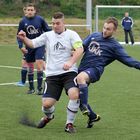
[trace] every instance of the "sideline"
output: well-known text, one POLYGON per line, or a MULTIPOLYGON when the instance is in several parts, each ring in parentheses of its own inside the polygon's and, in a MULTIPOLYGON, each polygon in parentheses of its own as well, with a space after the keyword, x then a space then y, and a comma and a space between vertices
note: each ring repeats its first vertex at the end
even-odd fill
MULTIPOLYGON (((0 65, 0 68, 5 68, 16 69, 20 69, 21 71, 21 67, 10 66, 0 65)), ((1 86, 14 85, 18 87, 16 84, 18 82, 12 82, 10 83, 0 83, 0 87, 1 86)), ((38 80, 36 79, 33 81, 36 82, 38 80)), ((29 83, 27 80, 26 83, 29 83)), ((36 69, 33 70, 38 71, 36 69)), ((42 79, 45 80, 45 78, 42 79)))
MULTIPOLYGON (((11 66, 0 65, 0 68, 5 68, 16 69, 20 69, 21 71, 21 67, 11 66)), ((34 69, 34 71, 37 71, 37 69, 34 69)))
MULTIPOLYGON (((16 82, 12 82, 10 83, 0 83, 0 87, 1 86, 14 85, 18 87, 20 86, 15 85, 18 83, 16 82)), ((37 82, 37 79, 35 79, 34 82, 37 82)), ((26 84, 30 82, 26 81, 26 84)), ((45 80, 45 78, 42 79, 45 80)))
MULTIPOLYGON (((18 82, 12 82, 10 83, 0 83, 0 86, 5 86, 10 85, 14 85, 18 87, 16 84, 18 82)), ((28 81, 25 83, 30 83, 28 81)), ((35 83, 37 80, 34 80, 35 83)))
POLYGON ((10 66, 0 65, 0 68, 6 68, 17 69, 21 69, 21 67, 10 66))

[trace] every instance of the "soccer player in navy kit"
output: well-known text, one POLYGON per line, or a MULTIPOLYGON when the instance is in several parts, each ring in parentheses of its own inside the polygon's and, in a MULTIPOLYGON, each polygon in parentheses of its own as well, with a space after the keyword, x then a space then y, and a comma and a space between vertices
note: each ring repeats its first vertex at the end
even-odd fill
MULTIPOLYGON (((43 72, 44 60, 45 46, 43 46, 39 48, 32 49, 25 46, 26 47, 25 49, 26 51, 24 53, 24 58, 27 62, 29 66, 28 75, 29 85, 29 89, 28 93, 30 94, 35 92, 34 85, 34 81, 33 83, 34 77, 34 73, 33 75, 34 68, 33 70, 33 65, 30 65, 35 62, 37 67, 37 94, 41 94, 42 92, 42 88, 43 72)), ((19 25, 18 32, 21 30, 25 31, 28 38, 33 39, 39 36, 44 32, 49 31, 51 30, 48 25, 42 17, 38 15, 36 15, 36 8, 34 4, 30 3, 26 5, 26 16, 20 21, 19 25)), ((19 39, 17 39, 19 46, 19 47, 21 50, 23 49, 23 45, 21 40, 19 39)))
POLYGON ((100 116, 94 113, 89 104, 88 103, 88 86, 90 83, 94 83, 99 80, 104 71, 104 68, 115 60, 117 60, 126 65, 133 68, 140 69, 140 62, 131 57, 126 53, 124 48, 114 39, 113 35, 116 31, 118 26, 118 22, 116 18, 112 17, 110 17, 105 21, 102 32, 97 32, 93 33, 86 38, 85 38, 83 42, 84 50, 84 55, 81 61, 79 68, 79 73, 77 77, 77 81, 79 86, 80 92, 80 97, 81 103, 80 108, 83 113, 84 114, 88 115, 89 119, 88 120, 87 128, 91 128, 93 125, 93 123, 100 120, 100 116))
MULTIPOLYGON (((32 69, 34 69, 34 63, 27 63, 27 60, 26 62, 25 58, 24 56, 21 62, 22 63, 21 76, 21 80, 15 84, 20 87, 21 87, 25 86, 26 82, 27 73, 29 68, 32 69)), ((23 54, 23 55, 27 53, 28 52, 26 48, 24 47, 23 46, 22 42, 19 41, 19 48, 23 54)), ((26 7, 23 7, 24 16, 26 16, 26 7)))

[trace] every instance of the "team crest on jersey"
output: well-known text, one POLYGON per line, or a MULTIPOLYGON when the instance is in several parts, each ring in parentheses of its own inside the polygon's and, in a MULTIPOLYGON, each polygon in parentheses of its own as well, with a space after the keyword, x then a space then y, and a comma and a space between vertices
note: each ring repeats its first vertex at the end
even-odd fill
POLYGON ((35 34, 39 33, 38 29, 36 29, 33 25, 29 25, 27 28, 28 35, 29 34, 35 34))
POLYGON ((59 42, 57 42, 54 46, 54 50, 56 51, 57 50, 65 50, 65 47, 59 42))
POLYGON ((90 41, 92 42, 88 45, 90 46, 88 47, 90 52, 95 54, 96 55, 101 56, 102 49, 101 51, 100 44, 99 43, 95 41, 90 41))

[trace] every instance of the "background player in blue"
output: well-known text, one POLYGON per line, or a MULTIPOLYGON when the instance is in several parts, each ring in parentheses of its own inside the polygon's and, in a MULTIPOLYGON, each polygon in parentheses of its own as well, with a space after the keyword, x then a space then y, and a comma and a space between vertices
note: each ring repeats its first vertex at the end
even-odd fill
POLYGON ((128 34, 129 34, 132 46, 134 43, 134 39, 132 30, 133 24, 133 19, 130 17, 128 12, 125 12, 125 15, 122 20, 121 23, 124 30, 125 36, 125 43, 128 44, 129 43, 128 38, 128 34))
MULTIPOLYGON (((34 63, 27 63, 25 59, 25 58, 24 56, 21 62, 22 66, 21 73, 21 80, 20 81, 16 83, 16 85, 21 87, 25 86, 26 81, 27 73, 28 68, 33 69, 34 69, 34 63)), ((22 42, 20 42, 19 47, 23 55, 27 53, 28 52, 26 48, 24 46, 23 48, 22 42)), ((24 16, 26 16, 26 7, 23 7, 24 16)))
MULTIPOLYGON (((25 6, 26 8, 26 16, 20 21, 19 25, 18 32, 21 30, 25 31, 28 38, 33 39, 39 36, 44 32, 52 30, 48 27, 48 25, 42 17, 38 15, 36 15, 36 8, 34 4, 32 3, 30 3, 25 6)), ((24 54, 24 59, 28 62, 29 66, 30 66, 30 64, 34 62, 36 63, 37 71, 37 94, 41 94, 42 89, 43 71, 44 59, 45 47, 43 46, 39 48, 33 49, 29 48, 26 46, 25 45, 27 53, 26 51, 24 54)), ((28 93, 30 94, 35 92, 34 88, 34 84, 33 80, 34 80, 33 68, 34 67, 29 67, 28 75, 29 85, 29 89, 28 93)), ((19 49, 23 48, 23 44, 21 40, 19 39, 18 38, 19 49)))
POLYGON ((80 92, 80 97, 81 103, 80 108, 83 113, 83 114, 87 114, 89 118, 88 121, 87 128, 91 128, 92 127, 94 122, 100 120, 100 116, 94 113, 88 103, 88 85, 97 81, 98 81, 103 73, 105 67, 114 61, 117 60, 126 65, 133 68, 140 69, 140 62, 137 61, 128 55, 122 46, 114 39, 113 35, 116 31, 118 26, 118 22, 116 18, 112 17, 109 17, 105 22, 103 28, 103 32, 97 32, 93 33, 86 38, 83 42, 84 50, 84 55, 81 61, 79 68, 79 73, 77 77, 77 81, 79 86, 80 92))

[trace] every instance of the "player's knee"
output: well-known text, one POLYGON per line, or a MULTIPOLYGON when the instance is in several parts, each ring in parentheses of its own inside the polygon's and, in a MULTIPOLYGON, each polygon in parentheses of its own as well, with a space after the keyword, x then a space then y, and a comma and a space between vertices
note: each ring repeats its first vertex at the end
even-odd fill
POLYGON ((51 108, 55 103, 53 100, 44 98, 42 100, 42 106, 46 108, 51 108))
POLYGON ((87 73, 83 72, 82 72, 78 74, 76 78, 77 79, 77 83, 80 84, 84 84, 88 81, 88 77, 87 73))
POLYGON ((44 102, 43 101, 42 106, 46 108, 50 108, 52 105, 52 104, 48 102, 44 102))
POLYGON ((37 71, 43 71, 44 67, 44 61, 42 60, 36 60, 36 63, 37 71))
POLYGON ((71 100, 74 100, 79 99, 79 89, 77 88, 70 88, 68 92, 68 95, 71 100))

